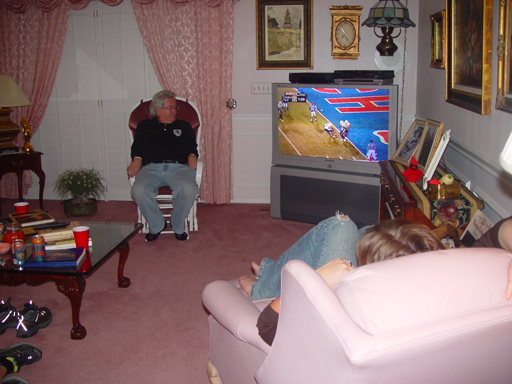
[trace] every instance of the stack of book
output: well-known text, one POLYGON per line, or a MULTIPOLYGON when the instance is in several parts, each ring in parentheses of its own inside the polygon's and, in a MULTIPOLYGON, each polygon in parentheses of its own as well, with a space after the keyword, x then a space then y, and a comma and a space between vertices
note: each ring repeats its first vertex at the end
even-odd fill
MULTIPOLYGON (((46 229, 37 231, 39 235, 41 235, 44 237, 46 245, 46 250, 58 250, 75 248, 76 246, 72 229, 75 227, 81 226, 79 222, 71 222, 67 227, 54 229, 46 229)), ((92 240, 93 239, 89 238, 89 247, 93 246, 92 245, 92 240)))
POLYGON ((24 268, 42 268, 65 267, 79 267, 84 260, 86 253, 85 248, 81 247, 82 248, 75 248, 59 250, 46 250, 46 260, 40 262, 34 260, 33 254, 28 257, 23 265, 24 268))

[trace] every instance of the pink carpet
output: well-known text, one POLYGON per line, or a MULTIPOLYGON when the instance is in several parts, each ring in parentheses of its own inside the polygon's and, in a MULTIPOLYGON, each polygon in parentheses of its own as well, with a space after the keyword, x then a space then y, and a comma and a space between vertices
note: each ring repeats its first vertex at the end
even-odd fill
MULTIPOLYGON (((9 329, 0 338, 0 349, 22 341, 38 345, 43 351, 43 359, 36 364, 22 368, 18 375, 33 384, 58 383, 153 383, 208 384, 206 365, 208 358, 208 341, 207 314, 201 303, 201 293, 207 283, 220 279, 232 279, 249 272, 250 260, 260 261, 264 256, 276 258, 314 225, 270 218, 268 204, 198 205, 199 232, 191 232, 189 241, 179 242, 171 235, 162 235, 156 242, 146 243, 142 234, 137 234, 130 242, 130 253, 124 274, 131 279, 131 286, 126 289, 118 288, 116 278, 118 256, 114 256, 92 276, 87 279, 79 322, 87 329, 86 339, 79 341, 70 339, 71 321, 71 310, 68 298, 57 291, 55 284, 47 283, 37 287, 0 287, 0 299, 12 298, 11 303, 20 310, 29 299, 40 307, 47 306, 53 313, 53 322, 30 339, 17 339, 13 329, 9 329)), ((136 208, 133 202, 100 202, 98 214, 91 218, 79 218, 78 221, 137 221, 136 208)), ((46 200, 45 207, 56 219, 66 219, 60 202, 46 200)), ((4 216, 13 211, 13 200, 2 199, 2 212, 4 216)), ((36 200, 30 200, 31 208, 39 208, 36 200)))

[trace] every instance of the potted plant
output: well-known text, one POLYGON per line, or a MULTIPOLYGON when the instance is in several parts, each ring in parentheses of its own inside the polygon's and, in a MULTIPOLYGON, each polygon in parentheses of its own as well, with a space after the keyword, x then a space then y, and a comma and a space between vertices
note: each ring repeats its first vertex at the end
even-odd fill
POLYGON ((99 172, 93 169, 86 169, 80 168, 76 170, 70 169, 66 170, 58 176, 54 189, 54 192, 63 199, 63 204, 65 213, 68 217, 73 216, 93 216, 97 211, 97 200, 105 194, 106 188, 103 183, 106 180, 101 176, 99 172))

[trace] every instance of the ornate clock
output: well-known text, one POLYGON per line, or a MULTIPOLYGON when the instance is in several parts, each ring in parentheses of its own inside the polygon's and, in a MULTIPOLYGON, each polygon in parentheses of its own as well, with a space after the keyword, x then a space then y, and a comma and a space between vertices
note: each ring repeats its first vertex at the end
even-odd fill
POLYGON ((331 44, 331 54, 334 59, 355 59, 359 56, 360 26, 360 17, 363 6, 330 6, 332 21, 331 44))

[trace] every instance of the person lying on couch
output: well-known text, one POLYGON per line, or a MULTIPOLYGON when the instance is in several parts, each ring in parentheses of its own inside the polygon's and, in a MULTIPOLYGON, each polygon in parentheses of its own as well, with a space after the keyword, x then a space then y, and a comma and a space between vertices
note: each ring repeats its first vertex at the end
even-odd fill
MULTIPOLYGON (((353 256, 350 252, 353 248, 353 241, 341 246, 340 256, 344 255, 345 259, 335 258, 320 265, 321 260, 326 261, 325 250, 330 248, 329 241, 339 242, 348 236, 334 237, 328 237, 330 227, 344 228, 337 233, 345 235, 354 231, 349 218, 339 214, 333 218, 327 219, 314 228, 272 265, 267 271, 266 280, 275 283, 275 279, 276 267, 280 267, 278 279, 280 283, 280 269, 291 259, 300 259, 312 266, 316 264, 316 270, 332 289, 340 282, 344 275, 354 268, 352 264, 353 256), (304 253, 297 252, 300 248, 304 253)), ((374 262, 411 254, 444 248, 432 231, 425 226, 403 220, 394 220, 381 223, 367 229, 356 250, 358 265, 362 265, 374 262)), ((512 219, 500 221, 491 231, 475 243, 474 247, 497 247, 512 251, 512 241, 510 235, 512 231, 512 219)), ((257 326, 264 341, 271 345, 276 332, 280 301, 279 296, 260 315, 257 326)), ((245 276, 240 278, 241 287, 252 297, 252 291, 259 281, 245 276)), ((506 291, 507 300, 512 297, 512 262, 509 271, 509 279, 506 291)), ((264 276, 259 265, 253 262, 252 267, 257 276, 264 276)), ((364 229, 356 231, 357 235, 364 229)))
MULTIPOLYGON (((385 221, 367 229, 357 245, 356 253, 359 266, 412 254, 431 251, 445 248, 435 234, 424 225, 400 219, 385 221)), ((262 311, 257 322, 257 326, 260 337, 271 346, 277 329, 280 305, 280 295, 262 311)), ((316 269, 332 290, 339 283, 346 274, 355 268, 350 260, 335 258, 316 269)))
POLYGON ((396 247, 396 251, 390 248, 388 256, 382 248, 380 255, 375 254, 374 262, 406 254, 423 252, 438 249, 444 249, 444 247, 433 232, 425 226, 403 220, 390 220, 377 225, 364 227, 358 230, 356 225, 348 216, 338 213, 336 215, 323 221, 313 228, 276 260, 264 258, 258 266, 254 261, 251 265, 256 277, 243 276, 239 278, 240 285, 253 301, 272 298, 279 296, 281 287, 281 270, 288 261, 296 259, 304 261, 314 269, 318 268, 332 260, 338 258, 345 259, 356 267, 360 265, 356 250, 360 241, 366 235, 365 231, 372 228, 384 228, 384 225, 389 227, 389 234, 380 239, 379 246, 389 241, 388 246, 396 247), (411 244, 406 244, 410 236, 411 244), (400 229, 403 224, 407 226, 400 229))

